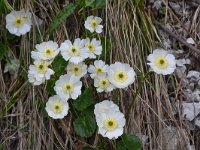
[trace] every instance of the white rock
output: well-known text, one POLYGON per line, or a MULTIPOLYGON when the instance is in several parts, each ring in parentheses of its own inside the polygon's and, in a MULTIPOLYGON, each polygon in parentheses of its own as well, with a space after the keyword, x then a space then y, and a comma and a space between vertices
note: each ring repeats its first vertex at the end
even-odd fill
POLYGON ((186 64, 190 64, 192 62, 188 59, 177 59, 176 62, 177 66, 184 66, 186 64))
POLYGON ((195 120, 194 124, 199 127, 200 127, 200 117, 199 117, 195 120))
POLYGON ((168 52, 176 56, 180 56, 178 55, 181 54, 185 51, 178 49, 180 50, 168 50, 168 52))
POLYGON ((192 97, 194 101, 200 101, 200 90, 198 89, 196 89, 192 94, 193 97, 192 97))
POLYGON ((169 2, 169 4, 174 11, 178 14, 183 14, 183 10, 180 5, 176 2, 177 3, 173 2, 169 2))
POLYGON ((196 150, 195 147, 195 145, 190 145, 189 141, 188 144, 188 150, 196 150))
POLYGON ((173 30, 172 26, 168 23, 167 25, 166 23, 166 28, 171 31, 173 31, 173 30))
POLYGON ((174 9, 180 9, 181 8, 179 4, 178 6, 178 4, 173 2, 169 2, 170 6, 174 9))
POLYGON ((160 0, 156 0, 153 5, 152 8, 156 8, 158 11, 160 9, 162 5, 162 1, 160 0))
POLYGON ((200 101, 200 90, 198 89, 197 88, 194 92, 190 90, 186 91, 188 92, 183 92, 186 97, 187 100, 191 102, 198 101, 200 101))
POLYGON ((186 64, 191 64, 191 60, 190 59, 186 59, 186 64))
POLYGON ((187 41, 187 43, 191 44, 195 44, 195 42, 192 38, 188 38, 187 41))
POLYGON ((171 47, 171 41, 168 39, 164 39, 163 45, 164 45, 166 49, 172 48, 171 47))
POLYGON ((176 68, 175 72, 178 77, 181 78, 185 77, 186 76, 185 71, 186 73, 186 66, 184 65, 182 66, 176 67, 176 68))
POLYGON ((191 103, 185 103, 184 101, 183 106, 183 112, 182 117, 186 118, 187 120, 192 121, 200 112, 200 102, 196 103, 197 102, 191 103))
POLYGON ((155 150, 161 150, 159 149, 166 150, 189 150, 189 140, 187 136, 182 136, 187 134, 186 133, 185 130, 176 128, 177 127, 169 126, 164 128, 159 132, 157 139, 157 142, 158 144, 155 150))
POLYGON ((199 79, 200 77, 200 72, 193 70, 192 70, 188 72, 187 77, 188 78, 194 78, 199 79))

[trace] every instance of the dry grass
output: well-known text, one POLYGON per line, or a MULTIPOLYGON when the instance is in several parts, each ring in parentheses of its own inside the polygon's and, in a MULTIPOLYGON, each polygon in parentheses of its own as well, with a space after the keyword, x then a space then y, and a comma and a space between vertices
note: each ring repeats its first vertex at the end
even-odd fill
MULTIPOLYGON (((155 30, 153 32, 154 27, 149 17, 143 10, 139 10, 135 7, 132 2, 125 1, 120 3, 119 1, 115 6, 111 5, 108 8, 108 15, 109 21, 108 27, 109 35, 111 35, 112 49, 111 54, 111 61, 113 62, 117 60, 126 62, 132 65, 137 70, 138 74, 144 75, 148 72, 148 68, 146 64, 146 58, 150 51, 155 48, 155 41, 159 41, 159 39, 155 38, 157 34, 155 30)), ((158 76, 154 75, 152 78, 145 81, 140 93, 137 97, 134 107, 132 111, 129 115, 129 119, 126 129, 128 133, 135 133, 147 135, 149 138, 149 146, 145 147, 148 149, 152 149, 157 147, 162 147, 156 138, 158 134, 163 128, 171 124, 180 127, 177 122, 173 115, 172 106, 169 100, 169 96, 168 86, 171 81, 166 82, 166 80, 162 76, 158 76)), ((131 101, 133 96, 135 93, 138 84, 137 83, 127 91, 120 92, 120 101, 124 111, 128 110, 126 106, 131 101)))
MULTIPOLYGON (((179 117, 175 117, 173 113, 173 103, 169 96, 177 96, 178 92, 177 88, 179 85, 178 81, 173 75, 168 77, 159 76, 155 74, 141 84, 141 77, 147 74, 149 68, 146 64, 146 57, 156 46, 156 42, 160 42, 159 36, 151 19, 143 9, 139 9, 135 7, 132 1, 126 0, 119 0, 105 6, 107 8, 97 13, 103 17, 106 24, 105 33, 110 40, 111 47, 107 61, 111 63, 118 61, 129 63, 136 71, 138 75, 136 83, 127 90, 121 90, 117 91, 117 97, 115 100, 121 107, 121 109, 125 114, 135 94, 139 84, 143 85, 135 101, 132 109, 129 114, 125 131, 129 133, 145 135, 148 136, 148 143, 142 148, 151 150, 164 149, 165 145, 164 146, 158 136, 164 127, 173 126, 178 128, 177 133, 186 140, 190 137, 191 142, 194 143, 187 126, 184 123, 179 117)), ((35 87, 31 86, 27 81, 26 75, 28 66, 31 62, 30 53, 34 48, 34 44, 53 38, 46 36, 45 31, 49 22, 63 6, 57 1, 51 3, 48 1, 17 0, 10 4, 16 9, 24 8, 28 9, 34 14, 33 18, 35 21, 32 32, 9 45, 14 55, 20 59, 22 65, 17 80, 11 81, 7 74, 3 74, 3 68, 4 62, 1 62, 0 75, 0 106, 5 114, 1 110, 0 131, 0 149, 15 150, 13 149, 26 150, 33 149, 37 150, 44 149, 48 150, 59 149, 75 149, 79 150, 84 145, 96 146, 97 144, 108 146, 99 149, 113 149, 117 143, 104 140, 97 135, 89 139, 81 138, 75 135, 72 125, 72 116, 70 115, 63 120, 59 121, 49 120, 46 115, 44 109, 45 103, 48 99, 48 95, 45 91, 45 86, 35 87), (42 28, 38 26, 37 15, 44 21, 42 28)), ((81 17, 75 12, 54 34, 54 40, 60 43, 66 39, 73 39, 82 35, 80 31, 83 27, 81 17)), ((2 33, 1 39, 8 39, 2 33)), ((5 19, 1 16, 1 20, 5 25, 5 19)))

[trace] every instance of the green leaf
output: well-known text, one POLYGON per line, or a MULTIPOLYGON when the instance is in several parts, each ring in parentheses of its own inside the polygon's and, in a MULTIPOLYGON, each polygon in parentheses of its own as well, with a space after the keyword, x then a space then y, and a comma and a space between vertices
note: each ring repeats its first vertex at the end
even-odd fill
POLYGON ((142 146, 142 142, 141 141, 137 136, 133 135, 131 135, 124 133, 122 136, 122 141, 125 147, 129 150, 141 150, 142 146))
POLYGON ((85 0, 85 7, 99 8, 101 8, 105 6, 106 4, 106 0, 85 0))
POLYGON ((71 3, 69 4, 62 9, 55 17, 50 24, 48 29, 47 32, 49 34, 50 34, 59 27, 62 23, 63 22, 65 21, 67 17, 68 17, 73 13, 77 6, 78 5, 74 4, 71 3))
POLYGON ((48 119, 49 117, 49 116, 45 108, 46 106, 46 101, 42 101, 44 100, 38 98, 37 101, 38 99, 38 104, 37 105, 40 113, 43 119, 48 119))
POLYGON ((94 115, 94 104, 88 107, 82 111, 81 111, 80 115, 82 116, 87 115, 92 115, 90 116, 94 115))
POLYGON ((122 141, 121 141, 117 143, 117 146, 115 150, 127 150, 127 149, 124 145, 122 141))
POLYGON ((144 6, 144 0, 134 0, 134 4, 137 6, 142 7, 140 6, 144 6))
POLYGON ((85 0, 85 6, 87 7, 88 6, 93 7, 95 2, 95 0, 85 0))
POLYGON ((56 76, 58 77, 64 73, 67 66, 68 62, 64 60, 64 58, 60 55, 56 56, 56 57, 53 62, 52 65, 52 69, 53 69, 55 73, 55 77, 56 76))
POLYGON ((46 89, 49 93, 50 94, 51 94, 52 96, 57 94, 56 93, 54 90, 55 83, 56 81, 52 79, 50 80, 48 80, 47 83, 46 89))
POLYGON ((106 0, 96 0, 96 8, 101 8, 105 6, 106 4, 106 0))
POLYGON ((10 4, 9 4, 7 0, 0 0, 0 16, 1 14, 5 14, 8 13, 11 9, 12 11, 12 8, 10 4))
POLYGON ((93 104, 93 89, 91 88, 87 88, 84 92, 84 93, 80 95, 80 97, 76 100, 75 100, 73 104, 74 104, 74 106, 77 110, 82 111, 88 107, 93 104))
POLYGON ((0 60, 1 60, 8 54, 9 50, 8 50, 7 46, 2 43, 0 43, 0 60))
POLYGON ((55 83, 62 74, 64 74, 65 70, 67 66, 68 62, 64 60, 64 59, 61 55, 57 55, 59 56, 56 56, 52 63, 52 68, 55 73, 53 77, 51 78, 52 79, 47 81, 47 85, 46 88, 49 93, 49 94, 54 95, 57 93, 54 90, 55 83))
POLYGON ((94 117, 93 117, 89 115, 84 115, 86 116, 82 116, 77 119, 73 122, 75 133, 76 131, 76 134, 82 137, 89 137, 93 135, 96 129, 96 123, 94 117))

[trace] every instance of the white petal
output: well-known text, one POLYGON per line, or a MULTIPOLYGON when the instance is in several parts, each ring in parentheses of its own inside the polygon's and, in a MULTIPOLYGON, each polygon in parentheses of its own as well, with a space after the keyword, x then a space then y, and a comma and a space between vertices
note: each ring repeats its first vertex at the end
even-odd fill
POLYGON ((102 25, 98 25, 96 29, 95 29, 97 33, 101 33, 102 31, 103 26, 102 25))

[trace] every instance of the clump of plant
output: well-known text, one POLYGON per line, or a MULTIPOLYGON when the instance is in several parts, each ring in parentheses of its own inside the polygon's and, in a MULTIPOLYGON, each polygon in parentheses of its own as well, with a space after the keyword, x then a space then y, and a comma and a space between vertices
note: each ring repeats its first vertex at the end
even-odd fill
MULTIPOLYGON (((101 93, 107 93, 112 96, 114 90, 121 89, 126 90, 137 78, 136 72, 135 72, 133 67, 126 63, 120 62, 118 61, 113 64, 107 64, 101 57, 106 48, 102 44, 102 39, 107 39, 103 34, 102 18, 92 15, 85 18, 84 25, 85 29, 83 38, 79 37, 73 40, 67 39, 59 45, 58 42, 51 40, 42 42, 35 45, 35 49, 30 53, 34 63, 29 66, 28 75, 28 81, 35 86, 46 84, 50 96, 46 103, 45 109, 48 115, 53 119, 62 119, 70 113, 73 115, 73 111, 69 112, 70 109, 80 112, 80 116, 74 120, 73 124, 76 134, 82 137, 91 137, 96 131, 104 137, 106 137, 110 140, 116 139, 121 136, 121 140, 117 145, 117 149, 123 147, 126 149, 133 149, 131 148, 140 149, 141 147, 141 142, 137 137, 124 132, 124 128, 126 124, 126 116, 120 111, 120 107, 110 99, 104 99, 98 103, 93 100, 94 92, 101 93), (90 77, 94 87, 88 87, 83 80, 90 77)), ((150 71, 146 73, 147 75, 152 71, 158 74, 167 75, 172 74, 176 68, 176 61, 173 55, 162 49, 156 49, 147 58, 150 71)), ((30 12, 22 10, 18 11, 13 11, 6 16, 6 27, 10 33, 18 36, 22 36, 31 30, 32 21, 31 18, 32 16, 30 12)), ((58 14, 58 18, 64 17, 74 10, 77 4, 69 4, 66 10, 58 14)), ((93 1, 84 3, 85 6, 99 8, 103 3, 98 4, 93 1)), ((50 24, 49 33, 51 33, 57 26, 56 24, 50 24)), ((127 113, 131 110, 132 104, 127 111, 127 113)), ((57 19, 57 24, 59 24, 59 19, 57 19)), ((137 96, 137 91, 134 95, 137 96)), ((145 80, 147 76, 143 78, 145 80)))

